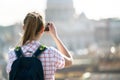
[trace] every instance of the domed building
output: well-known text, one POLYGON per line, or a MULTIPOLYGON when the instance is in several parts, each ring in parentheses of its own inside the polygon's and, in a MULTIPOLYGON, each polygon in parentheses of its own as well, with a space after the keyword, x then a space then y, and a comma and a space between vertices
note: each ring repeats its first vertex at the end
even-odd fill
MULTIPOLYGON (((83 12, 81 15, 75 16, 76 14, 75 15, 75 10, 73 4, 73 0, 47 0, 47 7, 45 13, 45 18, 46 22, 53 21, 55 24, 57 28, 58 33, 62 40, 66 45, 68 48, 74 51, 75 50, 79 47, 79 48, 84 47, 90 43, 91 42, 93 42, 93 34, 90 29, 88 31, 88 27, 92 24, 89 24, 90 20, 89 22, 89 18, 88 20, 86 16, 83 12), (88 25, 85 24, 87 23, 88 25)), ((42 40, 45 41, 45 40, 46 39, 42 40)), ((53 44, 52 42, 51 44, 53 44)))
POLYGON ((67 21, 72 20, 74 16, 75 10, 73 6, 73 0, 47 0, 47 4, 46 15, 46 21, 67 21))

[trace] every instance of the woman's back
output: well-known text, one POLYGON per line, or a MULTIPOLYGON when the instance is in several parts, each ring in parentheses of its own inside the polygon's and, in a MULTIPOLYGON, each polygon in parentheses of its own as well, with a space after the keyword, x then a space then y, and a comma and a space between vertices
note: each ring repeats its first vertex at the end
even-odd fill
MULTIPOLYGON (((54 75, 56 70, 59 69, 64 68, 65 62, 64 58, 60 55, 61 53, 59 51, 52 47, 47 47, 47 49, 38 57, 42 62, 44 73, 45 80, 54 80, 54 75)), ((28 44, 21 47, 22 48, 23 54, 25 57, 31 57, 32 55, 32 53, 34 53, 41 44, 40 45, 39 41, 31 41, 33 42, 29 43, 28 44), (29 53, 30 51, 31 53, 29 53)), ((16 58, 15 53, 14 51, 10 51, 9 55, 10 56, 9 59, 9 61, 12 62, 7 65, 11 65, 15 59, 16 58)), ((10 70, 10 68, 11 66, 6 67, 10 70)))

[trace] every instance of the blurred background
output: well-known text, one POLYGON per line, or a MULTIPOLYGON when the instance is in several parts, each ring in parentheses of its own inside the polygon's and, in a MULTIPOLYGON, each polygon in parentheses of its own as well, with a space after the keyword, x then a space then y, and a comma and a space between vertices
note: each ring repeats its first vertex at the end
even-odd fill
MULTIPOLYGON (((25 16, 28 12, 35 11, 36 11, 40 12, 43 16, 45 20, 45 22, 53 21, 55 24, 57 28, 58 33, 63 42, 67 47, 70 51, 74 59, 73 62, 73 66, 60 70, 57 71, 56 76, 56 80, 120 80, 120 9, 119 0, 0 0, 0 80, 8 80, 8 76, 5 70, 8 58, 8 54, 9 48, 10 48, 14 47, 17 42, 18 42, 20 37, 19 34, 22 30, 23 20, 25 16)), ((40 41, 42 44, 46 44, 48 46, 52 46, 56 47, 56 46, 52 39, 45 33, 40 41)))

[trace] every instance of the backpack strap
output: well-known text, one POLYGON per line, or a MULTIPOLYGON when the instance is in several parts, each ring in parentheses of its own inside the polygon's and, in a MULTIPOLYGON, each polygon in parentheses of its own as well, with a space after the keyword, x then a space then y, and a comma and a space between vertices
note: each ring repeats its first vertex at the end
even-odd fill
POLYGON ((40 45, 33 55, 33 57, 37 57, 38 56, 44 51, 47 49, 46 46, 42 45, 40 45))
POLYGON ((23 57, 23 52, 21 48, 22 47, 16 47, 14 50, 17 57, 18 58, 23 57))
MULTIPOLYGON (((45 47, 47 46, 41 45, 40 45, 33 55, 33 57, 37 57, 39 55, 48 48, 45 47)), ((23 54, 23 52, 21 48, 22 47, 16 47, 14 50, 17 57, 18 58, 25 56, 23 54)))

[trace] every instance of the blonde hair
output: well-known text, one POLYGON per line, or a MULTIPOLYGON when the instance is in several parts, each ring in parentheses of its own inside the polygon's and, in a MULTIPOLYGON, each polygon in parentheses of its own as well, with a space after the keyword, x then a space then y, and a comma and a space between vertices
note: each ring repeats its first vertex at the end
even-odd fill
POLYGON ((24 32, 22 38, 21 44, 24 45, 29 39, 29 43, 30 42, 35 39, 35 38, 38 34, 38 32, 39 32, 44 28, 44 24, 42 16, 38 13, 34 12, 30 12, 32 13, 28 13, 25 18, 23 24, 24 22, 24 32))

